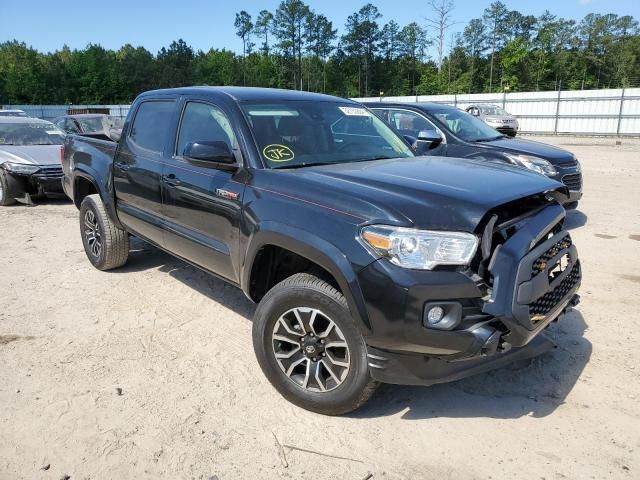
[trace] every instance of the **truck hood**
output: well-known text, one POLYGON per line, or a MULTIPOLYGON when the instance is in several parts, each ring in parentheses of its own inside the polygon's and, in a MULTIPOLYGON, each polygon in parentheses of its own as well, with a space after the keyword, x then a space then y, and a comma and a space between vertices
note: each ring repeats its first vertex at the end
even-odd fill
POLYGON ((517 154, 522 154, 536 156, 544 159, 555 165, 560 165, 575 162, 575 156, 571 153, 563 149, 542 143, 525 139, 517 138, 504 137, 493 141, 481 144, 486 148, 499 150, 517 154))
POLYGON ((462 231, 473 231, 486 213, 494 207, 511 201, 563 187, 560 183, 538 174, 519 168, 470 159, 435 157, 434 156, 372 161, 302 168, 294 170, 280 170, 297 177, 295 193, 309 200, 363 219, 363 223, 379 222, 414 226, 427 229, 450 229, 462 231))
POLYGON ((26 145, 22 146, 16 145, 2 145, 0 148, 0 164, 7 162, 21 164, 44 165, 60 165, 60 157, 61 145, 26 145))

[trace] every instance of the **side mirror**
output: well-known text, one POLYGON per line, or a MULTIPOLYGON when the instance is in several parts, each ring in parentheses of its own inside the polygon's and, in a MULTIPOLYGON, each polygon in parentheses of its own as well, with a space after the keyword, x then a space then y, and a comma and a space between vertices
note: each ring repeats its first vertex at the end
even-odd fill
POLYGON ((187 144, 183 152, 183 156, 193 160, 228 165, 235 165, 236 161, 229 147, 225 142, 219 141, 204 141, 200 142, 191 142, 187 144))
POLYGON ((416 141, 417 139, 414 137, 410 135, 403 135, 403 138, 411 145, 413 145, 416 141))
POLYGON ((417 141, 422 142, 438 143, 442 141, 442 137, 440 135, 434 128, 430 130, 423 130, 418 133, 417 141))

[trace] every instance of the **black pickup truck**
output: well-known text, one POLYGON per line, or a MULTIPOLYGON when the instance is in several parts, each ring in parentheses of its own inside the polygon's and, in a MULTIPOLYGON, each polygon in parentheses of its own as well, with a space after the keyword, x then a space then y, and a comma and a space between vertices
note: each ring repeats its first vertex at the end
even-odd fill
POLYGON ((416 156, 406 140, 363 106, 348 100, 311 93, 251 88, 194 87, 147 92, 135 99, 118 143, 69 135, 63 161, 65 191, 80 210, 80 231, 87 256, 96 269, 106 270, 122 266, 127 260, 130 235, 134 235, 238 286, 257 306, 253 326, 253 342, 258 361, 269 381, 289 400, 305 408, 327 414, 341 414, 357 408, 368 399, 378 382, 425 385, 454 380, 544 352, 552 343, 541 331, 577 302, 581 273, 576 247, 563 226, 567 189, 563 184, 521 168, 471 160, 416 156))

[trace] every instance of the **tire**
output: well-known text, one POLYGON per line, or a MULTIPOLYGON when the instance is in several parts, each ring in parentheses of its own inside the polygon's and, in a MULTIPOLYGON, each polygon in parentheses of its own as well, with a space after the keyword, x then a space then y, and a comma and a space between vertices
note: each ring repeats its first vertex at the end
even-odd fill
POLYGON ((105 271, 123 266, 127 261, 129 250, 129 237, 127 232, 115 226, 107 215, 104 205, 99 195, 95 194, 84 197, 80 209, 80 230, 85 252, 92 265, 99 270, 105 271))
POLYGON ((272 288, 260 302, 254 316, 253 327, 253 343, 258 362, 265 376, 281 395, 291 402, 305 409, 327 415, 340 415, 353 411, 365 403, 376 389, 377 383, 370 376, 367 361, 366 345, 351 316, 344 296, 327 282, 310 273, 298 273, 284 280, 272 288), (313 346, 313 354, 308 350, 313 346))
POLYGON ((16 201, 13 197, 9 197, 9 187, 7 178, 7 174, 4 171, 0 170, 0 206, 8 206, 12 205, 16 203, 16 201))
POLYGON ((517 132, 509 132, 508 135, 509 137, 513 137, 512 138, 517 136, 517 132))

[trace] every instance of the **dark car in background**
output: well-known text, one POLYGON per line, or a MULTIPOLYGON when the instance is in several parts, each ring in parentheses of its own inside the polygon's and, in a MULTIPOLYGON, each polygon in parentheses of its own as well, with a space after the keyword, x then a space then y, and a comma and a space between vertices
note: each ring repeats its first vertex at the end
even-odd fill
POLYGON ((59 128, 69 134, 82 135, 104 140, 118 141, 122 130, 122 118, 104 114, 78 114, 76 115, 68 115, 54 119, 54 124, 59 128))
POLYGON ((529 140, 512 138, 504 135, 477 118, 453 106, 433 103, 402 103, 368 102, 364 104, 391 125, 410 142, 414 145, 419 155, 430 155, 450 157, 471 158, 520 166, 564 183, 569 189, 570 195, 565 204, 565 208, 575 208, 582 195, 582 178, 580 165, 574 154, 560 148, 529 140))
POLYGON ((26 117, 0 117, 0 207, 14 204, 17 200, 31 205, 31 196, 65 196, 62 187, 62 168, 61 163, 62 151, 65 134, 50 122, 38 119, 26 117))

